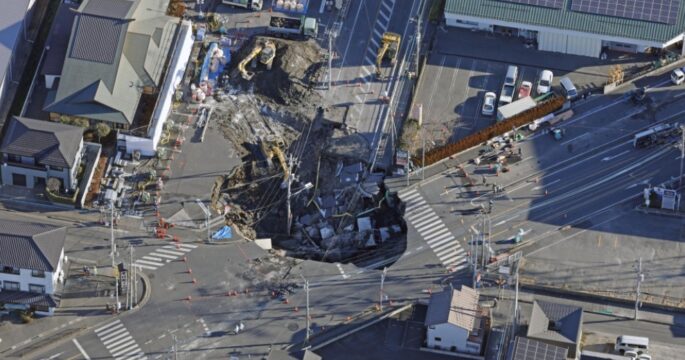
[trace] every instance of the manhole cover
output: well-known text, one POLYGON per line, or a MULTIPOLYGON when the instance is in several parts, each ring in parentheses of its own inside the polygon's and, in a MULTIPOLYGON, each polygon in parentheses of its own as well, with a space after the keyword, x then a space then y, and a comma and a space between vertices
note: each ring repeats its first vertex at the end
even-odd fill
POLYGON ((287 326, 287 328, 291 331, 297 331, 299 329, 299 325, 296 323, 289 323, 287 326))

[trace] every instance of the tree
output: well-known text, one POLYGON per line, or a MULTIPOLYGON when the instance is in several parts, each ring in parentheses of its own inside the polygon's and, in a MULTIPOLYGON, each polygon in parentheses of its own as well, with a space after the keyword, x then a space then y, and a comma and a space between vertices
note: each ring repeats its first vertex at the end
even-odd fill
POLYGON ((61 123, 80 127, 87 128, 91 125, 88 119, 80 117, 73 117, 66 115, 61 115, 59 119, 61 123))
POLYGON ((49 192, 50 192, 54 194, 58 194, 61 186, 61 180, 55 177, 51 177, 47 179, 46 187, 49 192))
POLYGON ((108 136, 110 134, 111 130, 110 126, 105 123, 101 122, 96 125, 96 129, 95 129, 98 136, 98 142, 100 142, 101 138, 104 137, 108 136))

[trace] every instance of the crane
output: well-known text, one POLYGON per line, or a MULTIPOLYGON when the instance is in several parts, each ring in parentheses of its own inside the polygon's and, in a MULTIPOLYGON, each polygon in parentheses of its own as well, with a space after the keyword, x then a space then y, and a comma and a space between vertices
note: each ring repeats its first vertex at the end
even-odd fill
POLYGON ((384 59, 387 57, 389 58, 392 65, 396 63, 397 58, 397 54, 399 50, 400 46, 401 37, 399 34, 391 32, 387 32, 383 34, 381 40, 381 44, 378 51, 376 61, 376 76, 379 77, 381 76, 381 67, 384 59))

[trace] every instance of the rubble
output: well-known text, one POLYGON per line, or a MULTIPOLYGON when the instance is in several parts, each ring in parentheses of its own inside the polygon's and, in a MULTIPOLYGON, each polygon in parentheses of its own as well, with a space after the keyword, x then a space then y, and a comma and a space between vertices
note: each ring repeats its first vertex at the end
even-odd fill
MULTIPOLYGON (((394 249, 403 237, 400 214, 386 204, 382 181, 383 174, 368 174, 369 144, 364 137, 334 120, 343 118, 344 108, 326 108, 316 87, 323 75, 324 53, 314 41, 293 41, 268 38, 276 44, 276 55, 270 70, 255 60, 256 66, 246 65, 254 75, 248 80, 243 79, 237 65, 251 52, 255 43, 265 41, 264 37, 255 37, 230 57, 234 59, 225 70, 231 76, 221 75, 211 98, 206 98, 206 105, 213 109, 210 126, 218 126, 243 160, 242 165, 225 176, 218 177, 212 192, 212 208, 225 215, 225 223, 249 239, 269 237, 276 249, 284 249, 289 256, 325 261, 355 261, 368 259, 369 249, 394 249), (297 177, 292 184, 293 223, 290 234, 286 234, 286 185, 289 171, 286 155, 295 157, 292 173, 297 177)), ((390 257, 394 251, 383 251, 390 257)))

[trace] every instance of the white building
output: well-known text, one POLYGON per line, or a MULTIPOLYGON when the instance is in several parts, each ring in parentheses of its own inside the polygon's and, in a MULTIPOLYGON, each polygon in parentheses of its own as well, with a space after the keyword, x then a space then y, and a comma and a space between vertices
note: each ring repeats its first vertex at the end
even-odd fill
POLYGON ((48 178, 56 178, 60 180, 62 187, 67 190, 75 190, 78 185, 76 180, 83 153, 83 128, 59 123, 18 117, 12 117, 7 125, 5 134, 0 145, 1 156, 0 161, 1 165, 0 169, 2 184, 28 187, 45 186, 48 178))
POLYGON ((428 308, 425 324, 427 328, 427 348, 456 352, 475 354, 480 354, 482 346, 484 331, 483 327, 485 319, 479 311, 478 302, 479 294, 473 289, 462 285, 461 290, 446 290, 438 293, 432 294, 428 308))
POLYGON ((599 57, 604 49, 632 52, 658 51, 678 43, 682 43, 685 30, 685 15, 680 1, 639 1, 631 2, 625 7, 617 0, 447 0, 444 13, 447 26, 457 27, 504 33, 529 39, 537 43, 539 50, 549 51, 594 57, 599 57))
POLYGON ((5 219, 0 219, 0 308, 33 310, 38 314, 51 315, 57 305, 54 295, 59 284, 63 278, 64 248, 67 228, 5 219))

